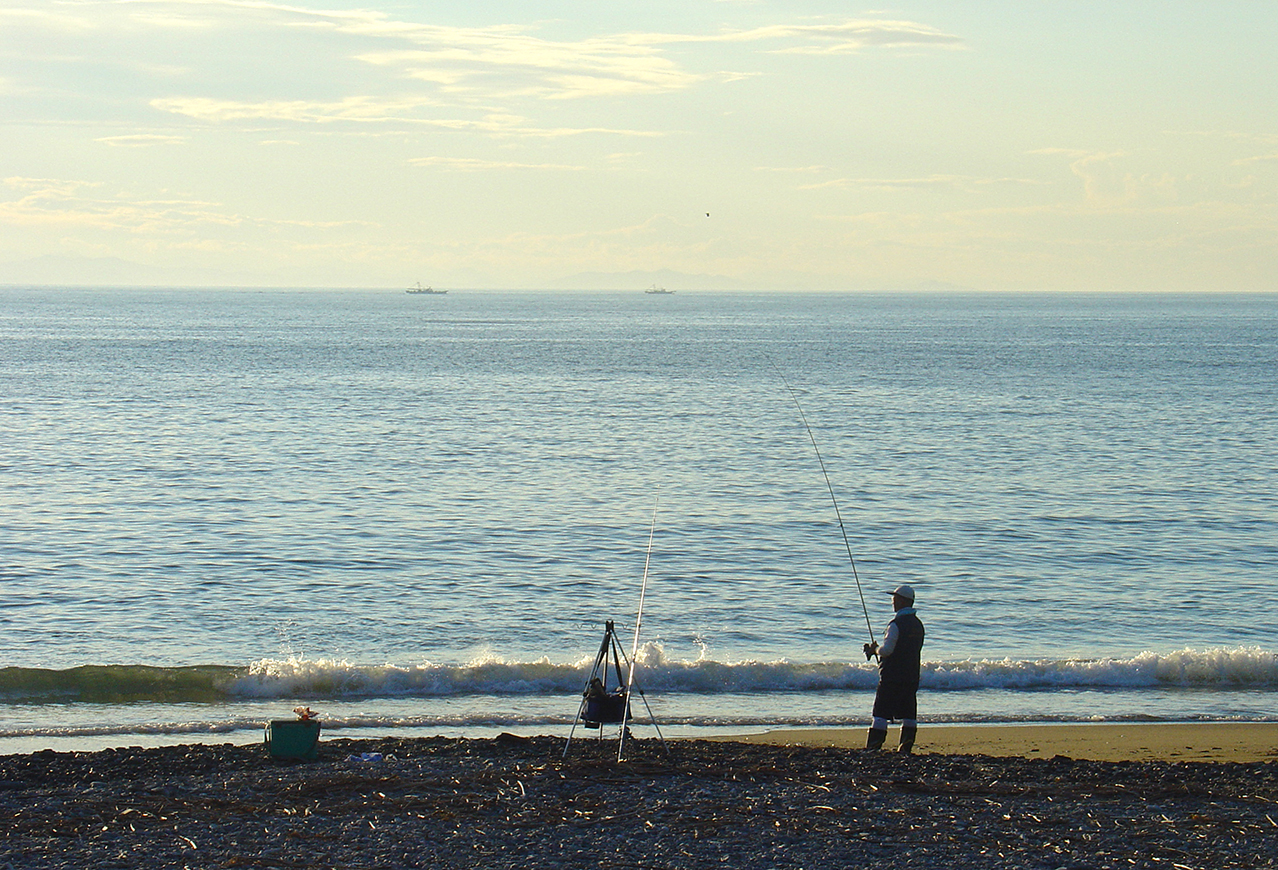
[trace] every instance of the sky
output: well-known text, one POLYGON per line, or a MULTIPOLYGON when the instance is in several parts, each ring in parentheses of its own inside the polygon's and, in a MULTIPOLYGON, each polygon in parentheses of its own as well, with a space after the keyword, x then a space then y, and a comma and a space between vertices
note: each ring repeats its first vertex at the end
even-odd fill
POLYGON ((1006 291, 1273 291, 1278 267, 1278 2, 912 2, 867 7, 830 0, 543 0, 539 2, 336 2, 329 0, 0 0, 0 283, 381 287, 639 289, 657 282, 677 290, 844 291, 943 288, 1006 291))

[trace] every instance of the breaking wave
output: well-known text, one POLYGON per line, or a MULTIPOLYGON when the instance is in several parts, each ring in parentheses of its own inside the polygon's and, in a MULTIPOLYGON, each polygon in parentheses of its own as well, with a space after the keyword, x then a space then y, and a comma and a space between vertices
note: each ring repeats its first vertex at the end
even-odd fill
MULTIPOLYGON (((211 703, 292 698, 313 699, 397 697, 544 696, 579 692, 593 660, 558 665, 548 659, 514 663, 491 657, 466 664, 362 665, 336 660, 293 658, 257 661, 247 666, 208 665, 176 667, 129 665, 90 665, 62 670, 11 667, 0 669, 0 703, 211 703)), ((1188 688, 1192 689, 1278 689, 1278 654, 1258 647, 1202 650, 1187 649, 1169 653, 1144 652, 1130 658, 926 661, 922 675, 923 687, 934 691, 1188 688)), ((702 694, 760 694, 873 689, 878 677, 872 664, 861 662, 829 662, 669 660, 659 644, 649 644, 639 652, 640 685, 652 692, 702 694)))

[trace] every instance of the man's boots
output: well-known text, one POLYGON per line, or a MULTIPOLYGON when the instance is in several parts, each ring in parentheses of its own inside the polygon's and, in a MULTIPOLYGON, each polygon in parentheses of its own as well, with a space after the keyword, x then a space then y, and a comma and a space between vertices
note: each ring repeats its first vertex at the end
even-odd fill
POLYGON ((897 751, 904 754, 911 754, 915 740, 917 731, 917 726, 903 726, 900 735, 900 742, 897 751))
POLYGON ((871 728, 868 732, 866 747, 867 750, 878 750, 882 748, 887 736, 887 729, 881 729, 871 728))

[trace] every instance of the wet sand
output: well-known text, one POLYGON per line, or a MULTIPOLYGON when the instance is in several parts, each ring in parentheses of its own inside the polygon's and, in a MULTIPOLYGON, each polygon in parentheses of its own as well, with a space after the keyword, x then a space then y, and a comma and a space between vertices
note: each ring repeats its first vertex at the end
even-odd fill
MULTIPOLYGON (((1250 762, 1278 759, 1278 723, 1154 723, 964 726, 930 726, 921 724, 915 748, 919 754, 974 754, 1005 757, 1048 758, 1056 756, 1103 761, 1217 761, 1250 762)), ((735 739, 755 743, 856 748, 865 746, 866 731, 862 729, 795 729, 744 736, 735 739)), ((898 742, 898 729, 892 727, 886 746, 891 750, 898 742)))
MULTIPOLYGON (((316 761, 285 763, 270 758, 262 745, 191 745, 84 752, 44 752, 0 757, 0 868, 294 867, 321 868, 528 868, 621 866, 647 868, 822 868, 872 866, 974 870, 978 868, 1166 868, 1170 870, 1273 867, 1278 861, 1278 761, 1089 761, 1080 738, 1099 726, 1068 726, 1051 742, 1039 738, 1020 755, 942 754, 940 735, 918 755, 858 751, 830 744, 833 732, 791 732, 785 744, 757 742, 777 734, 727 741, 633 739, 618 764, 615 740, 577 739, 569 748, 562 737, 327 739, 316 761)), ((1224 746, 1243 733, 1193 725, 1187 747, 1224 746)), ((987 741, 1008 729, 953 729, 987 741)), ((1028 736, 1004 734, 996 749, 1005 753, 1028 736)), ((1185 732, 1159 730, 1171 752, 1185 732)), ((1145 725, 1130 746, 1150 744, 1145 725)))

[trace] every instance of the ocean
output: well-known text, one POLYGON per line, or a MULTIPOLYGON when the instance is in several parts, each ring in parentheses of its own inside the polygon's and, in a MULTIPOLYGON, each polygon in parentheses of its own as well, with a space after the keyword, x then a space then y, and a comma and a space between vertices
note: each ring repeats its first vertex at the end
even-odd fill
POLYGON ((330 736, 569 734, 609 619, 643 692, 634 733, 683 736, 867 723, 876 678, 860 647, 891 618, 890 589, 911 583, 928 630, 919 717, 927 723, 1278 720, 1278 295, 565 293, 49 288, 0 289, 0 752, 261 740, 263 722, 311 706, 330 736))

